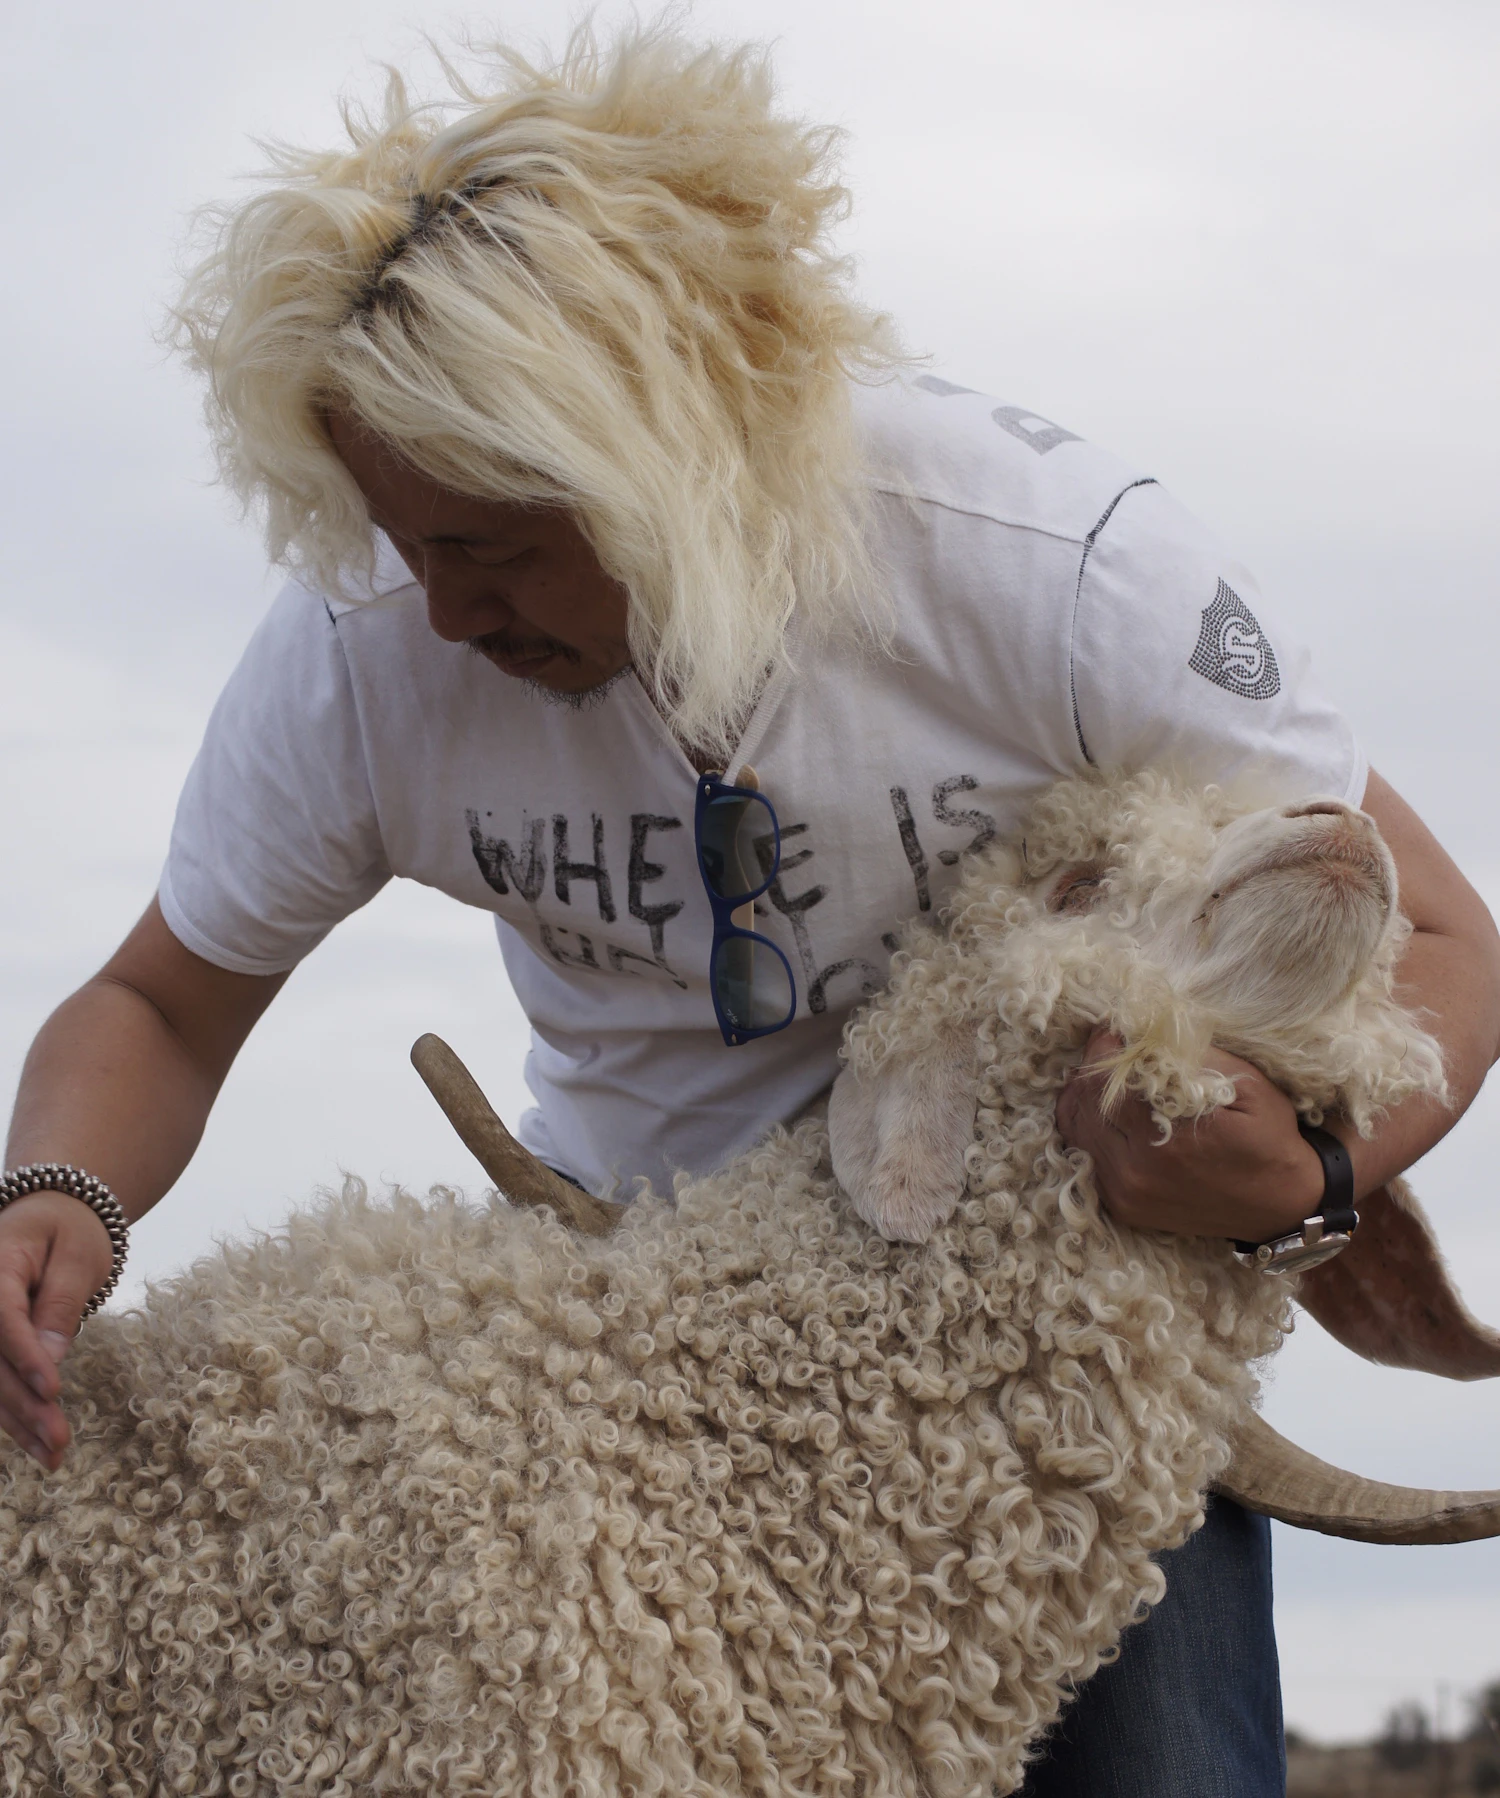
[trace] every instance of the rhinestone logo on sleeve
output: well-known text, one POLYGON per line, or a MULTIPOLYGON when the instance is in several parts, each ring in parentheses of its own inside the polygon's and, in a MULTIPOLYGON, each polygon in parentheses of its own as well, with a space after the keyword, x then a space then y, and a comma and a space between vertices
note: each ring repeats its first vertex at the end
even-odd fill
POLYGON ((1196 672, 1227 691, 1258 700, 1273 698, 1280 690, 1280 675, 1274 652, 1260 624, 1244 601, 1220 578, 1215 599, 1203 610, 1199 638, 1187 665, 1196 672))

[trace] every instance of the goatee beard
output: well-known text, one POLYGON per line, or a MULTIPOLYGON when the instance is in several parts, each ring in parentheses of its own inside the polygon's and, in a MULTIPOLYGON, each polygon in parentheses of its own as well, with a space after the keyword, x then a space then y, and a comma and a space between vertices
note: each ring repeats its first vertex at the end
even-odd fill
POLYGON ((576 712, 591 710, 602 704, 615 685, 632 672, 631 666, 627 666, 606 677, 595 686, 579 690, 560 690, 531 679, 523 679, 521 683, 528 694, 546 705, 560 707, 576 712))
POLYGON ((570 665, 577 665, 583 659, 579 651, 555 639, 543 636, 525 643, 518 643, 505 631, 495 631, 466 639, 465 647, 472 653, 487 658, 493 655, 517 661, 547 656, 562 660, 570 665))
MULTIPOLYGON (((487 661, 493 655, 519 660, 546 655, 571 666, 579 665, 583 658, 579 651, 557 640, 545 637, 518 645, 502 630, 466 639, 465 649, 487 661)), ((544 704, 581 712, 598 706, 618 681, 632 671, 628 664, 594 685, 580 690, 562 690, 532 678, 515 676, 528 694, 544 704)))

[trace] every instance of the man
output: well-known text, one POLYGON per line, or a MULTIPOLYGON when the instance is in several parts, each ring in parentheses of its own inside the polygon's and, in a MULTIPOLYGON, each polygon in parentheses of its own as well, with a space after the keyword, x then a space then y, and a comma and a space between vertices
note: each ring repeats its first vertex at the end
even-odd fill
MULTIPOLYGON (((1370 809, 1392 845, 1415 934, 1401 970, 1407 997, 1431 1013, 1461 1111, 1500 1047, 1500 951, 1485 909, 1408 807, 1373 773, 1247 577, 1156 485, 1047 420, 929 377, 896 382, 884 327, 849 298, 823 235, 843 196, 827 174, 828 137, 776 117, 762 64, 645 31, 602 54, 583 36, 549 74, 501 52, 500 92, 433 113, 393 86, 383 122, 356 126, 345 150, 282 165, 278 184, 230 214, 179 310, 228 479, 266 515, 272 552, 295 570, 218 705, 183 797, 159 895, 107 967, 47 1021, 24 1072, 6 1165, 68 1162, 104 1180, 132 1219, 160 1199, 187 1163, 233 1056, 293 965, 396 873, 493 911, 509 973, 534 1026, 524 1138, 537 1154, 597 1193, 722 1161, 827 1087, 847 1013, 879 984, 901 921, 941 905, 962 855, 1013 829, 1036 792, 1085 766, 1156 766, 1289 798, 1327 792, 1370 809), (792 978, 795 1013, 732 1045, 715 1017, 717 924, 695 846, 697 777, 711 767, 747 787, 749 764, 779 821, 743 846, 765 890, 752 925, 792 978)), ((1029 1790, 1187 1798, 1282 1789, 1266 1526, 1225 1504, 1169 1567, 1169 1598, 1081 1696, 1029 1790)), ((1085 1071, 1059 1106, 1064 1132, 1094 1156, 1102 1202, 1129 1224, 1261 1241, 1317 1211, 1325 1178, 1285 1099, 1250 1067, 1223 1058, 1241 1077, 1237 1103, 1161 1148, 1129 1106, 1106 1123, 1085 1071)), ((112 1260, 102 1223, 70 1193, 46 1189, 0 1210, 0 1423, 49 1469, 64 1459, 57 1365, 112 1260)), ((1421 1155, 1457 1114, 1411 1104, 1350 1149, 1363 1194, 1421 1155)))

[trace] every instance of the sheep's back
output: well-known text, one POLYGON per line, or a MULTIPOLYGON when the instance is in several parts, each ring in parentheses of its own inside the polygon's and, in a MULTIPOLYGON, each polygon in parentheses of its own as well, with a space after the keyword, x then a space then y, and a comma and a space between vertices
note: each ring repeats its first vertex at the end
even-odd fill
POLYGON ((1159 1351, 1095 1316, 1088 1286, 1061 1265, 1038 1338, 1035 1269, 1059 1230, 1045 1201, 997 1184, 923 1249, 885 1243, 854 1221, 834 1188, 812 1126, 683 1191, 676 1209, 648 1200, 609 1243, 578 1242, 546 1215, 401 1198, 375 1206, 357 1188, 254 1244, 230 1247, 155 1292, 141 1312, 91 1321, 66 1367, 77 1440, 64 1473, 46 1478, 17 1454, 0 1468, 0 1537, 10 1598, 0 1643, 0 1762, 17 1792, 102 1789, 481 1792, 553 1788, 789 1791, 976 1792, 1018 1783, 1022 1750, 1160 1584, 1148 1552, 1192 1526, 1201 1467, 1176 1467, 1172 1516, 1154 1501, 1160 1477, 1133 1452, 1127 1402, 1159 1351))

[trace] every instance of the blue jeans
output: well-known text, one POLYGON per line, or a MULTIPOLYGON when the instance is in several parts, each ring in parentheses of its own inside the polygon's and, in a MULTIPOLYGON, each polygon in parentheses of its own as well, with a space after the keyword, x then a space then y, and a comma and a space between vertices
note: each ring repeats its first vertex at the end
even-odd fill
POLYGON ((1270 1527, 1268 1521, 1221 1497, 1211 1502, 1204 1527, 1182 1547, 1161 1557, 1168 1584, 1166 1596, 1145 1622, 1125 1632, 1120 1657, 1086 1682, 1045 1743, 1045 1757, 1032 1768, 1020 1798, 1284 1798, 1286 1777, 1278 1662, 1272 1620, 1270 1527))

